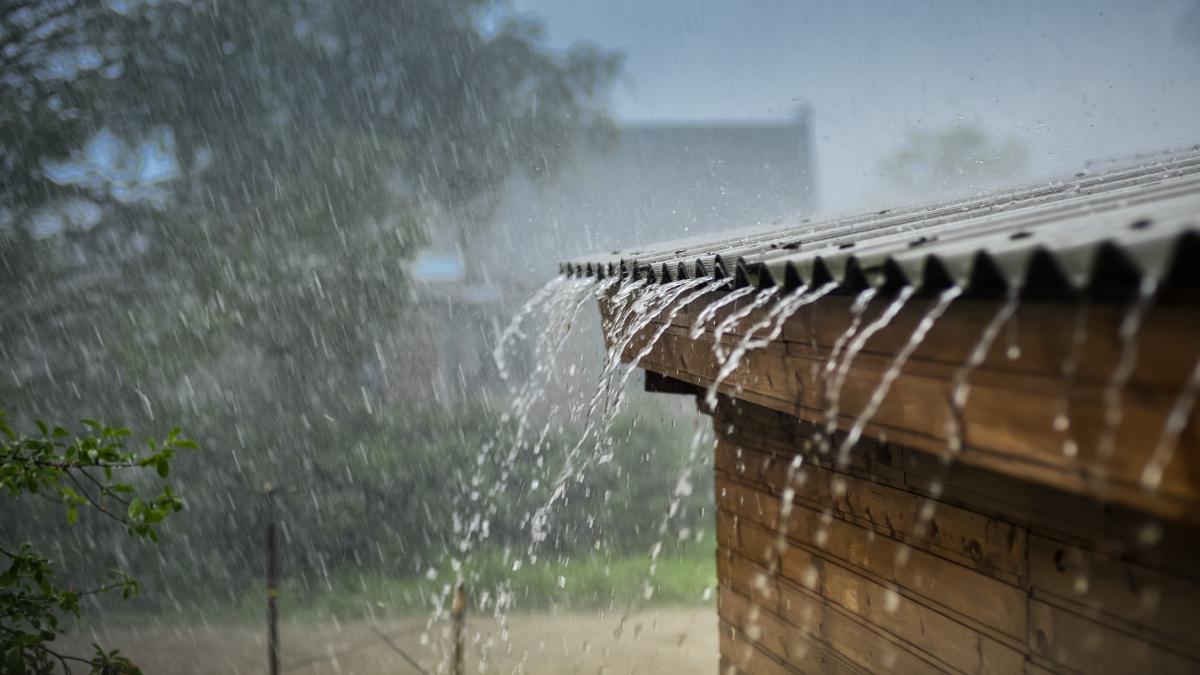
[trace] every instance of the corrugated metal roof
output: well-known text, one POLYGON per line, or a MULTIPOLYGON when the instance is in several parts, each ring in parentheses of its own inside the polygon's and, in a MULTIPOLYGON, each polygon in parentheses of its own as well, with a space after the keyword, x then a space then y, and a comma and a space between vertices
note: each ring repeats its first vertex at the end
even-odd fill
POLYGON ((699 276, 731 277, 737 285, 819 286, 835 280, 844 291, 858 291, 870 285, 887 289, 914 284, 920 293, 933 293, 955 284, 963 285, 967 295, 995 296, 1017 287, 1025 296, 1128 295, 1148 276, 1167 288, 1200 288, 1200 151, 1150 164, 978 198, 859 215, 791 226, 779 226, 669 242, 648 248, 588 256, 562 263, 561 272, 577 276, 610 276, 619 274, 657 282, 699 276))

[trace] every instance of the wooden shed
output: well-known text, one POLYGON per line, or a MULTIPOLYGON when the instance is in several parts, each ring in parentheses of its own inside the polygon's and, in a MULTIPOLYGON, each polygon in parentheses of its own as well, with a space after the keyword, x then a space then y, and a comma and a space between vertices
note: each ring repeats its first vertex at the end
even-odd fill
POLYGON ((564 272, 604 283, 600 306, 607 343, 645 370, 647 390, 695 395, 714 422, 718 553, 721 673, 893 672, 903 673, 1200 672, 1200 424, 1195 423, 1200 363, 1200 156, 1191 156, 982 198, 680 242, 564 263, 564 272))

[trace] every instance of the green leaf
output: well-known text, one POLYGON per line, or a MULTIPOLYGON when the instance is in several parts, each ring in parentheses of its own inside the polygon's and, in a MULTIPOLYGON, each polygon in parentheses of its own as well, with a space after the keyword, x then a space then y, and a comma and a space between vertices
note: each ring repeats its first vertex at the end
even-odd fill
POLYGON ((156 463, 156 467, 158 475, 163 478, 167 478, 169 471, 169 461, 164 457, 160 457, 156 463))
POLYGON ((69 525, 73 525, 77 523, 78 517, 78 507, 73 504, 68 507, 67 514, 67 521, 69 525))
POLYGON ((49 428, 46 423, 40 420, 36 420, 35 423, 42 435, 45 436, 49 435, 49 428))

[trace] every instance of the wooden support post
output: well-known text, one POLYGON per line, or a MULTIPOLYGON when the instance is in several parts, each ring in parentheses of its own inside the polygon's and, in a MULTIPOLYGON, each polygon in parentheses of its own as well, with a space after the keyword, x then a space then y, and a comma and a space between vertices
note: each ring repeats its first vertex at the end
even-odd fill
POLYGON ((278 675, 279 669, 278 610, 277 605, 278 581, 277 551, 274 494, 274 489, 268 485, 266 490, 267 510, 266 537, 265 543, 266 551, 266 577, 268 636, 267 642, 268 652, 268 671, 270 675, 278 675))
POLYGON ((451 611, 454 635, 454 652, 451 672, 455 675, 462 675, 464 664, 464 644, 466 603, 465 586, 461 582, 457 587, 453 601, 451 611))

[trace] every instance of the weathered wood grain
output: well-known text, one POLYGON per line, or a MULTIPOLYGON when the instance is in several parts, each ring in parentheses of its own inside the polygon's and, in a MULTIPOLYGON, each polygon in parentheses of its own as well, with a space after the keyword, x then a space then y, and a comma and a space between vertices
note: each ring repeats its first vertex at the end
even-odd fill
MULTIPOLYGON (((1200 312, 1185 304, 1162 303, 1149 312, 1134 343, 1135 367, 1120 396, 1121 423, 1116 426, 1112 453, 1104 451, 1107 384, 1126 350, 1117 330, 1127 308, 1102 302, 1081 310, 1071 305, 1025 302, 971 378, 971 394, 962 416, 965 447, 956 460, 1047 485, 1126 504, 1172 518, 1200 522, 1200 509, 1193 508, 1200 496, 1200 427, 1193 420, 1186 428, 1158 489, 1143 489, 1141 479, 1156 444, 1168 410, 1200 354, 1200 312), (1063 362, 1078 363, 1074 378, 1064 379, 1063 362), (1069 429, 1056 428, 1055 419, 1063 411, 1071 421, 1069 429), (1084 326, 1084 341, 1074 340, 1078 325, 1084 326)), ((965 301, 952 305, 918 348, 867 428, 868 436, 889 439, 936 454, 947 451, 951 416, 949 401, 955 376, 986 324, 1001 309, 999 302, 965 301)), ((825 422, 830 394, 825 368, 833 346, 851 321, 848 298, 829 296, 803 308, 785 323, 781 339, 764 349, 751 352, 720 391, 811 421, 825 422)), ((875 390, 880 377, 928 307, 928 300, 914 298, 895 319, 871 338, 849 368, 839 399, 838 429, 850 428, 875 390)), ((712 350, 711 335, 693 340, 688 331, 706 301, 702 299, 680 313, 640 365, 648 370, 704 388, 713 383, 719 367, 712 350)), ((739 339, 738 333, 764 315, 769 306, 741 321, 723 340, 730 347, 739 339)), ((627 359, 640 351, 658 326, 653 324, 625 350, 627 359)), ((745 305, 745 298, 717 312, 714 323, 745 305)), ((864 315, 868 323, 883 307, 884 299, 877 299, 864 315)), ((602 301, 602 311, 610 314, 617 309, 602 301)))

